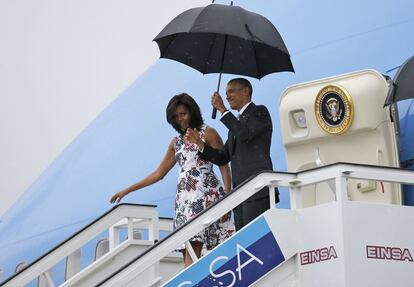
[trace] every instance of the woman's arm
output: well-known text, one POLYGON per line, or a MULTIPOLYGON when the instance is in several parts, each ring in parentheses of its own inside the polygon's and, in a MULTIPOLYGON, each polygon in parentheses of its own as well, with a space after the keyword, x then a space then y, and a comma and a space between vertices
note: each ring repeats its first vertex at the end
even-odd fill
POLYGON ((199 147, 200 153, 199 153, 201 158, 209 161, 219 166, 225 165, 230 162, 230 157, 228 147, 228 140, 224 146, 222 144, 221 139, 215 130, 211 128, 208 128, 205 133, 206 136, 207 134, 206 143, 202 141, 196 129, 187 129, 184 139, 190 142, 195 144, 199 147), (207 141, 214 141, 214 134, 216 134, 220 140, 221 144, 215 146, 221 146, 221 148, 213 148, 207 141))
POLYGON ((125 196, 131 192, 135 191, 142 188, 153 184, 164 178, 164 177, 172 168, 176 164, 174 147, 175 145, 175 139, 173 139, 169 145, 166 153, 160 164, 157 169, 148 175, 140 181, 118 192, 111 197, 110 202, 113 203, 118 203, 125 196))
MULTIPOLYGON (((211 128, 207 128, 205 132, 205 140, 207 144, 216 149, 222 150, 224 146, 223 142, 221 138, 215 129, 211 128)), ((219 166, 220 171, 223 179, 224 187, 226 193, 231 191, 231 176, 230 169, 228 164, 223 165, 219 166)))

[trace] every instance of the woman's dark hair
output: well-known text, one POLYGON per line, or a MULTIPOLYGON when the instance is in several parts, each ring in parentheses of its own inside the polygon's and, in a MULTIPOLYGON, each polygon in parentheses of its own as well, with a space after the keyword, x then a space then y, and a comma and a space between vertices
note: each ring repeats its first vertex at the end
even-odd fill
POLYGON ((189 95, 185 93, 183 93, 173 97, 169 102, 166 109, 166 114, 167 122, 171 124, 176 131, 181 134, 185 134, 185 131, 181 130, 180 125, 176 122, 175 117, 175 111, 179 105, 183 105, 187 108, 189 112, 190 120, 189 124, 190 128, 199 130, 203 122, 201 112, 199 107, 195 100, 189 95))

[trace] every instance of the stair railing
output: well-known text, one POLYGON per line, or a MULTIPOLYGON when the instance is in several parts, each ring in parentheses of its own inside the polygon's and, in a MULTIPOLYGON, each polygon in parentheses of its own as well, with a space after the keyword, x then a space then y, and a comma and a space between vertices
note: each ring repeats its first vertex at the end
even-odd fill
MULTIPOLYGON (((302 192, 301 187, 309 185, 334 180, 335 182, 335 195, 336 201, 343 203, 349 200, 347 193, 347 180, 351 178, 356 179, 367 179, 388 182, 394 182, 410 184, 414 184, 414 172, 397 168, 346 163, 336 163, 296 173, 268 172, 263 172, 249 179, 241 185, 212 206, 202 212, 192 220, 178 229, 146 251, 141 254, 97 284, 97 286, 123 286, 129 284, 137 275, 141 271, 145 270, 146 267, 154 264, 178 246, 189 240, 192 236, 202 230, 213 222, 219 219, 222 215, 231 210, 264 187, 269 186, 270 193, 269 196, 274 198, 273 187, 288 187, 290 197, 291 209, 299 209, 303 208, 302 201, 302 192)), ((273 209, 274 207, 274 200, 270 202, 273 209)))
POLYGON ((0 284, 1 287, 24 286, 40 276, 46 276, 49 286, 55 286, 55 285, 48 271, 66 257, 75 252, 104 231, 109 230, 110 236, 109 238, 112 249, 120 246, 119 233, 120 228, 127 228, 128 236, 128 240, 133 240, 133 228, 148 228, 149 239, 154 243, 159 239, 159 219, 157 210, 155 205, 121 204, 116 206, 77 232, 60 244, 30 264, 19 272, 10 277, 0 284))

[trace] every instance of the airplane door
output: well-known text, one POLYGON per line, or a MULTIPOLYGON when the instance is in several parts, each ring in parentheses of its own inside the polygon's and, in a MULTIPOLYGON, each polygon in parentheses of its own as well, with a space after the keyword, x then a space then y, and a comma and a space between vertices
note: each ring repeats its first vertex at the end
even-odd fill
MULTIPOLYGON (((388 83, 382 75, 373 70, 364 70, 305 83, 292 86, 286 89, 280 98, 280 121, 282 129, 282 136, 286 154, 288 171, 295 172, 337 162, 347 162, 395 167, 399 167, 398 144, 393 123, 388 108, 382 108, 389 87, 388 83)), ((383 203, 401 204, 401 189, 399 184, 357 180, 348 180, 348 197, 354 201, 365 201, 383 203)), ((304 188, 307 190, 303 193, 303 206, 310 206, 334 200, 334 183, 322 183, 304 188)))

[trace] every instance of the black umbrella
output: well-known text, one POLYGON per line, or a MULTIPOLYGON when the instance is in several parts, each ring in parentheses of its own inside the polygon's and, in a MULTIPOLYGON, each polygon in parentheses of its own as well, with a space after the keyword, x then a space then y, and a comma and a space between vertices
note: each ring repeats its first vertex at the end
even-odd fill
MULTIPOLYGON (((154 39, 159 46, 161 58, 167 58, 175 60, 194 68, 204 74, 215 73, 220 73, 217 91, 220 89, 221 73, 239 74, 259 79, 270 73, 285 71, 294 71, 288 51, 280 35, 272 23, 264 17, 256 13, 251 12, 237 6, 231 6, 216 4, 211 4, 207 6, 190 9, 182 13, 172 20, 154 39)), ((217 110, 213 109, 213 119, 217 110)))
POLYGON ((389 91, 386 99, 384 105, 385 106, 389 105, 398 101, 404 100, 410 98, 414 98, 414 56, 413 56, 403 63, 396 74, 392 85, 389 91))

